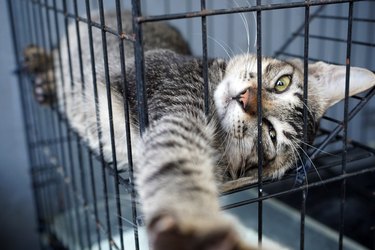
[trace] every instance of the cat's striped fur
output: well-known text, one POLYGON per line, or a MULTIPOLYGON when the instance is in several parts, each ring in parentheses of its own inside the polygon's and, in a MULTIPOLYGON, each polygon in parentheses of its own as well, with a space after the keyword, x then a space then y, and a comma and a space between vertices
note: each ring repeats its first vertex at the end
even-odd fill
MULTIPOLYGON (((150 125, 141 139, 138 133, 138 117, 135 92, 135 68, 131 45, 126 47, 126 70, 129 87, 128 95, 130 104, 132 140, 135 151, 135 168, 137 188, 149 228, 152 244, 155 249, 165 249, 166 244, 171 249, 209 249, 213 246, 219 246, 226 250, 250 249, 236 233, 235 225, 221 214, 217 197, 220 188, 225 190, 257 181, 257 117, 255 108, 257 87, 257 57, 245 54, 237 56, 228 61, 220 59, 209 60, 208 71, 210 92, 209 101, 210 116, 204 115, 203 64, 201 59, 186 55, 189 51, 188 46, 175 30, 164 24, 150 24, 144 28, 145 40, 145 73, 150 125), (238 101, 246 95, 246 103, 238 101)), ((295 60, 288 62, 266 57, 262 58, 263 156, 263 178, 278 178, 298 160, 303 132, 303 75, 301 62, 295 60), (287 90, 279 93, 275 91, 275 85, 282 76, 287 76, 291 81, 287 90)), ((81 47, 83 62, 83 72, 86 91, 82 97, 79 55, 75 28, 72 24, 69 29, 72 64, 72 76, 68 65, 69 57, 66 40, 60 42, 60 53, 54 51, 57 97, 60 110, 65 112, 71 124, 94 150, 98 150, 99 144, 93 84, 94 79, 98 84, 99 119, 102 136, 103 153, 107 161, 112 160, 108 106, 107 106, 101 35, 99 30, 94 31, 94 56, 96 63, 95 80, 92 75, 90 48, 86 25, 81 22, 81 47), (57 66, 61 56, 62 70, 57 66), (71 78, 76 85, 73 89, 71 78)), ((316 63, 309 66, 308 130, 309 142, 313 139, 319 119, 328 107, 344 98, 345 67, 316 63)), ((109 74, 111 88, 114 130, 118 166, 124 168, 127 162, 123 105, 123 89, 117 39, 108 37, 109 74)), ((375 78, 370 71, 352 67, 350 96, 374 86, 375 78)), ((124 14, 124 33, 131 33, 129 14, 124 14)), ((107 24, 115 24, 115 15, 106 13, 107 24)))

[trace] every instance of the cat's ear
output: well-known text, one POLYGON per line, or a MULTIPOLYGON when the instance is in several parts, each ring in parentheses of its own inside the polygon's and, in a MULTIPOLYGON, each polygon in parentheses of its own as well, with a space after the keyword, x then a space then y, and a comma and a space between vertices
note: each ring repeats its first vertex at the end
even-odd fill
POLYGON ((209 61, 209 67, 213 69, 212 71, 216 73, 213 75, 219 75, 219 81, 221 81, 222 80, 224 76, 226 71, 227 63, 225 60, 221 59, 215 59, 211 61, 209 61))
MULTIPOLYGON (((334 65, 323 62, 309 63, 308 70, 308 77, 309 87, 308 91, 309 95, 309 99, 315 102, 318 102, 320 107, 318 111, 318 118, 331 106, 344 99, 345 97, 346 69, 346 65, 334 65)), ((349 96, 355 95, 368 89, 375 86, 375 74, 366 69, 357 67, 350 67, 349 90, 349 96)), ((303 64, 301 60, 295 60, 295 59, 290 62, 295 65, 303 71, 303 64)))

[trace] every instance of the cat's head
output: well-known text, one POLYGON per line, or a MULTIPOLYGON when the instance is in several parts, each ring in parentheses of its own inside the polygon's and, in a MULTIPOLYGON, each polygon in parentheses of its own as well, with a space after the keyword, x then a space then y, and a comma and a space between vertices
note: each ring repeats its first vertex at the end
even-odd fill
MULTIPOLYGON (((262 128, 263 164, 263 177, 268 178, 277 178, 283 175, 299 158, 298 154, 303 143, 303 89, 304 85, 303 62, 299 60, 284 61, 262 57, 262 113, 263 117, 262 128)), ((257 60, 255 55, 240 55, 230 60, 227 65, 223 79, 218 85, 214 95, 217 112, 221 126, 224 131, 223 141, 225 158, 228 162, 227 172, 229 179, 237 179, 245 177, 247 183, 257 181, 258 152, 257 88, 257 60)), ((346 67, 317 62, 309 65, 308 80, 308 137, 311 144, 315 134, 319 120, 328 108, 345 97, 345 85, 346 67)), ((375 75, 366 69, 351 67, 350 74, 350 84, 349 95, 355 95, 375 85, 375 75)))

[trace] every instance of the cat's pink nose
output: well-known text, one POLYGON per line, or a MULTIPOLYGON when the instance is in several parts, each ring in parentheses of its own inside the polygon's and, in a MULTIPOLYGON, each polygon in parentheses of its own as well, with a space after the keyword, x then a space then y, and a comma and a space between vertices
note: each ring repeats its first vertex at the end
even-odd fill
POLYGON ((247 88, 246 90, 238 95, 236 99, 242 107, 245 112, 250 115, 255 115, 257 112, 257 93, 256 89, 251 88, 247 88))

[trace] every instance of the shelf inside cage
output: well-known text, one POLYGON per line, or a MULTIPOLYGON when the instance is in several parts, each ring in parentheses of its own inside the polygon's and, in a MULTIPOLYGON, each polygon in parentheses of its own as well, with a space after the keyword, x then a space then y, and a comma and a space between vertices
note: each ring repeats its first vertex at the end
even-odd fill
MULTIPOLYGON (((107 229, 106 225, 90 224, 90 237, 91 245, 88 244, 88 236, 81 231, 80 242, 76 239, 79 233, 77 223, 84 227, 85 210, 81 208, 77 210, 69 210, 56 216, 53 221, 52 226, 53 232, 61 243, 70 249, 109 249, 109 244, 112 244, 112 249, 120 249, 120 236, 118 228, 116 213, 116 205, 114 201, 109 201, 108 206, 111 216, 111 237, 108 238, 107 229), (96 230, 100 230, 100 240, 96 236, 96 230), (74 222, 73 227, 69 226, 69 220, 74 222)), ((300 212, 274 199, 270 199, 263 203, 263 246, 273 246, 274 249, 299 249, 300 212), (285 225, 288 225, 287 230, 285 230, 285 225)), ((305 220, 305 249, 333 249, 338 247, 337 240, 339 236, 338 232, 330 229, 324 225, 307 216, 305 220)), ((228 212, 238 218, 243 223, 245 227, 241 228, 241 234, 249 241, 256 244, 257 240, 257 228, 258 224, 257 215, 258 207, 256 202, 245 206, 238 207, 228 210, 228 212)), ((135 249, 135 237, 133 226, 128 224, 123 227, 123 241, 126 249, 135 249)), ((241 192, 221 197, 221 203, 226 204, 250 197, 256 198, 256 192, 247 190, 241 192)), ((144 227, 140 226, 137 234, 140 250, 148 250, 147 236, 144 227)), ((347 237, 344 237, 344 248, 347 249, 366 249, 347 237)), ((99 201, 97 205, 99 217, 104 217, 106 208, 105 201, 99 201)), ((129 210, 123 217, 124 221, 131 220, 131 215, 129 210)), ((94 208, 88 207, 89 210, 94 208)))

